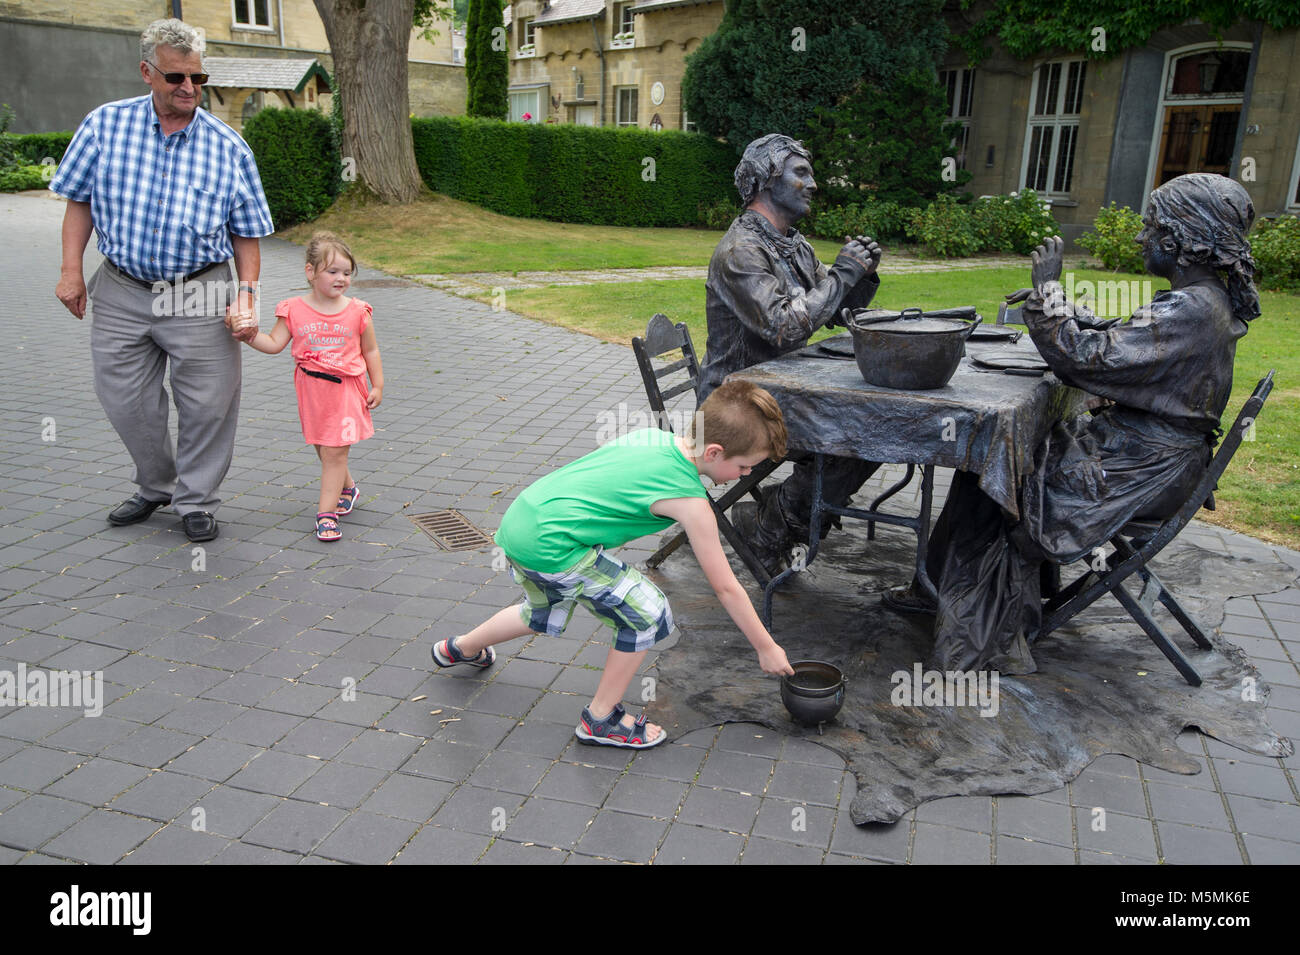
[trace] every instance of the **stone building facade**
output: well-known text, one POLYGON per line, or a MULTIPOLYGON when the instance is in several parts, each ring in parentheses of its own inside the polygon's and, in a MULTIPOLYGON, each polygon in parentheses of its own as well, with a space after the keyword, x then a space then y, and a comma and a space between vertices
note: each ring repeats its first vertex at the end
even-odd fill
POLYGON ((1293 65, 1300 56, 1300 30, 1275 31, 1257 23, 1240 22, 1216 36, 1206 24, 1193 22, 1157 31, 1146 45, 1101 62, 1065 51, 1027 61, 1014 58, 1000 48, 971 71, 958 50, 950 50, 939 78, 948 89, 950 115, 965 126, 955 151, 959 162, 974 175, 966 188, 977 194, 999 194, 1029 187, 1048 197, 1068 239, 1088 230, 1099 209, 1112 201, 1140 211, 1149 191, 1177 175, 1194 171, 1216 172, 1238 180, 1249 190, 1259 216, 1300 212, 1300 77, 1293 65))
POLYGON ((637 3, 596 0, 520 0, 506 10, 510 64, 510 118, 516 120, 563 122, 591 125, 618 125, 677 130, 692 128, 680 100, 686 56, 720 25, 724 10, 723 0, 641 0, 637 3))
MULTIPOLYGON (((90 110, 105 102, 141 95, 148 90, 139 75, 139 35, 150 22, 182 12, 184 21, 204 32, 208 50, 209 72, 224 85, 207 88, 204 106, 238 130, 248 115, 265 105, 325 109, 329 106, 328 76, 333 67, 324 28, 312 0, 169 0, 95 0, 91 3, 69 3, 65 0, 0 0, 0 102, 8 102, 15 110, 14 132, 73 129, 90 110), (259 67, 253 62, 264 58, 317 64, 317 68, 259 67)), ((450 23, 439 23, 437 36, 431 42, 412 31, 408 62, 410 106, 416 116, 464 113, 466 89, 461 49, 457 49, 450 23)))

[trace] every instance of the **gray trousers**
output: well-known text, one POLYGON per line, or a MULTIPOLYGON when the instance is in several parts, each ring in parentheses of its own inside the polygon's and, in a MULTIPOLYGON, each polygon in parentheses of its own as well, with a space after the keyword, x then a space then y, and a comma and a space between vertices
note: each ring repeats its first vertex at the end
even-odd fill
POLYGON ((240 398, 242 359, 239 345, 224 324, 225 305, 230 299, 212 283, 231 283, 230 265, 224 264, 205 272, 178 295, 158 295, 120 275, 108 265, 101 266, 87 286, 92 302, 91 340, 96 394, 134 463, 140 495, 151 501, 171 501, 176 513, 215 512, 220 502, 217 492, 231 464, 240 398), (177 438, 174 451, 168 430, 169 406, 162 378, 169 361, 171 389, 177 410, 177 438))

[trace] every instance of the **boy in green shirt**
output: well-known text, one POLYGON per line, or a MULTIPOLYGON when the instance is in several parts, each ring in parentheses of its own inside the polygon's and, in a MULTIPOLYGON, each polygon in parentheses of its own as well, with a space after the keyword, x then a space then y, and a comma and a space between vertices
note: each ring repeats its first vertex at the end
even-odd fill
POLYGON ((680 523, 716 596, 758 654, 764 673, 792 674, 785 653, 766 630, 727 561, 702 476, 719 485, 739 478, 765 459, 780 460, 785 455, 786 433, 780 409, 769 393, 747 382, 730 382, 716 389, 698 410, 687 437, 651 428, 626 435, 540 479, 522 492, 506 512, 496 537, 525 593, 525 603, 503 609, 468 634, 436 643, 431 652, 439 667, 465 664, 486 669, 496 660, 492 645, 532 633, 562 634, 579 602, 614 629, 614 640, 597 691, 575 730, 580 742, 638 749, 657 745, 667 738, 662 728, 625 714, 621 701, 648 648, 671 633, 674 623, 665 596, 651 581, 604 551, 680 523))

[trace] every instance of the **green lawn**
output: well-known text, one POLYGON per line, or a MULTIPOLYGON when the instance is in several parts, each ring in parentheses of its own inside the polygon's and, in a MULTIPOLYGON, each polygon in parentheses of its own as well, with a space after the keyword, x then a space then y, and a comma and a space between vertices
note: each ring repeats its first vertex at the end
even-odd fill
MULTIPOLYGON (((720 233, 693 229, 639 229, 575 225, 505 217, 437 195, 405 207, 364 206, 342 202, 317 221, 280 234, 303 244, 317 228, 339 232, 362 261, 396 274, 496 272, 707 265, 720 233)), ((1300 548, 1300 348, 1300 295, 1262 293, 1263 315, 1238 345, 1234 391, 1225 418, 1231 421, 1260 377, 1274 367, 1277 385, 1259 420, 1253 441, 1242 445, 1219 490, 1217 513, 1203 512, 1201 517, 1259 537, 1300 548)), ((706 342, 703 282, 696 280, 664 280, 507 291, 505 307, 516 313, 583 332, 606 341, 625 343, 643 330, 649 317, 659 311, 687 324, 700 351, 706 342)), ((993 268, 882 276, 882 288, 873 305, 890 308, 975 305, 991 323, 1003 294, 1029 284, 1028 262, 1024 268, 993 268)), ((1142 288, 1144 277, 1087 270, 1076 259, 1067 261, 1066 282, 1133 281, 1139 291, 1160 291, 1164 282, 1142 288)), ((1136 303, 1114 302, 1096 310, 1104 315, 1127 314, 1136 303)), ((830 262, 839 248, 835 243, 814 242, 819 258, 830 262)), ((886 248, 886 254, 916 260, 915 250, 886 248)))

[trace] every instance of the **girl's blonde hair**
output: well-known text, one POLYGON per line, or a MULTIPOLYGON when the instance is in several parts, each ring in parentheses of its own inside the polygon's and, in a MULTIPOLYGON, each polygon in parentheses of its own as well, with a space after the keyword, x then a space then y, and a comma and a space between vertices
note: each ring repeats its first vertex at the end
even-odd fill
POLYGON ((306 262, 317 270, 326 266, 336 254, 347 259, 351 264, 353 272, 357 272, 357 263, 346 243, 333 233, 326 231, 317 231, 313 235, 306 248, 306 262))

